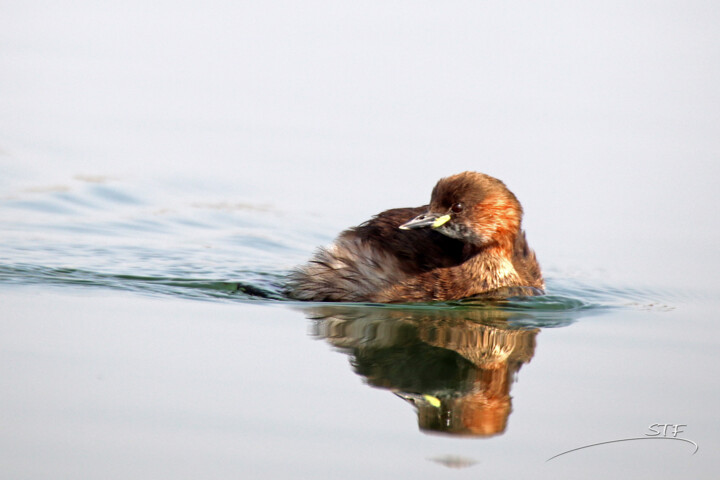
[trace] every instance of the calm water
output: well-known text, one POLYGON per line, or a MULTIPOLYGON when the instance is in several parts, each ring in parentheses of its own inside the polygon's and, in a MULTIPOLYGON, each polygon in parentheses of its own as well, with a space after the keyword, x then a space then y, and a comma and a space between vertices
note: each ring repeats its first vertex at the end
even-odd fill
POLYGON ((699 1, 638 11, 622 2, 548 9, 531 2, 515 7, 474 4, 322 4, 128 3, 116 6, 69 2, 9 2, 0 18, 0 278, 0 470, 3 478, 520 478, 715 478, 720 467, 718 279, 720 229, 716 212, 720 138, 717 6, 699 1), (311 304, 288 301, 281 292, 286 273, 342 230, 385 208, 425 204, 436 179, 470 168, 501 177, 523 202, 527 235, 547 275, 548 296, 422 305, 311 304), (658 424, 684 425, 657 436, 658 424))

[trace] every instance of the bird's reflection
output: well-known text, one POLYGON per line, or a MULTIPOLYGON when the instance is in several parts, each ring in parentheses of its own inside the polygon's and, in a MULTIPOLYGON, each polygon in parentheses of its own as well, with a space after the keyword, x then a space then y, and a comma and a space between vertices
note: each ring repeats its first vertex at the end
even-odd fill
POLYGON ((530 361, 534 353, 538 328, 513 327, 510 321, 521 313, 490 308, 430 309, 418 308, 412 309, 334 305, 311 307, 304 310, 312 320, 312 334, 323 339, 350 356, 355 372, 365 378, 368 384, 389 390, 410 403, 417 409, 419 428, 425 432, 475 436, 492 436, 505 432, 511 410, 511 385, 522 365, 530 361))

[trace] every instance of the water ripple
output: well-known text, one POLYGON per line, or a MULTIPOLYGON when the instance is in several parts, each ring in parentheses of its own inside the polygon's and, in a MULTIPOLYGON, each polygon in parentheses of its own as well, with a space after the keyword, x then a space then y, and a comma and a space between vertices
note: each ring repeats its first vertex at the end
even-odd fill
POLYGON ((206 278, 178 277, 162 277, 116 274, 108 274, 71 268, 52 268, 28 265, 8 266, 0 265, 0 283, 20 285, 43 286, 77 286, 113 289, 146 294, 151 294, 205 300, 215 299, 220 300, 282 299, 279 290, 281 276, 269 273, 262 275, 248 275, 242 280, 217 280, 206 278))
MULTIPOLYGON (((284 276, 291 267, 306 260, 318 243, 332 237, 335 226, 320 225, 309 218, 286 214, 270 205, 254 205, 244 199, 185 198, 179 205, 176 196, 165 198, 153 197, 154 189, 148 186, 132 185, 107 178, 92 180, 77 177, 67 185, 37 186, 14 192, 1 199, 5 238, 0 248, 0 283, 8 285, 44 285, 118 289, 137 293, 209 300, 271 301, 287 300, 283 294, 284 276)), ((509 292, 501 298, 473 298, 455 302, 380 307, 387 308, 456 310, 500 310, 519 313, 512 318, 518 325, 535 326, 565 325, 581 315, 610 308, 641 308, 670 309, 667 292, 652 291, 636 287, 621 287, 594 282, 585 282, 557 275, 548 279, 547 295, 525 296, 509 292)))

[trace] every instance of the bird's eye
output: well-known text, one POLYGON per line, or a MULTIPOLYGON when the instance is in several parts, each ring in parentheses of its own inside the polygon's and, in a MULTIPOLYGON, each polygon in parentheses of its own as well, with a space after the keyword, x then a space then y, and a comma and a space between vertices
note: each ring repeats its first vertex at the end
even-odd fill
POLYGON ((464 207, 465 206, 461 203, 456 203, 451 206, 451 211, 455 213, 459 213, 463 211, 464 207))

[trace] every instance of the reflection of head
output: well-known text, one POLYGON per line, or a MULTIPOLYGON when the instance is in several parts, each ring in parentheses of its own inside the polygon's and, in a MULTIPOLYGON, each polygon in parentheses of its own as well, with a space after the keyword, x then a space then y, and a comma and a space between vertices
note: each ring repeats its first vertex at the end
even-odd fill
POLYGON ((417 407, 420 430, 427 432, 439 432, 458 435, 489 436, 505 431, 511 408, 510 386, 516 371, 533 357, 537 329, 525 330, 511 329, 506 322, 513 313, 494 309, 413 309, 323 306, 312 310, 315 334, 350 355, 356 372, 364 377, 370 385, 391 390, 417 407))
POLYGON ((461 396, 443 396, 435 397, 427 395, 397 394, 415 405, 418 412, 418 421, 420 429, 426 432, 479 436, 490 436, 504 432, 511 409, 511 398, 509 392, 509 378, 505 375, 509 372, 499 370, 492 373, 491 385, 486 390, 483 383, 479 382, 471 392, 461 396))

